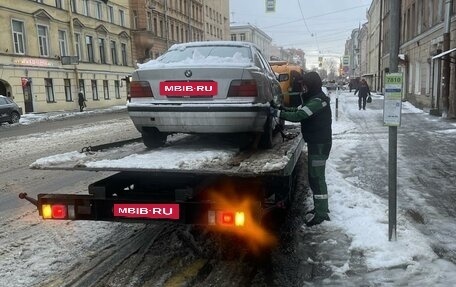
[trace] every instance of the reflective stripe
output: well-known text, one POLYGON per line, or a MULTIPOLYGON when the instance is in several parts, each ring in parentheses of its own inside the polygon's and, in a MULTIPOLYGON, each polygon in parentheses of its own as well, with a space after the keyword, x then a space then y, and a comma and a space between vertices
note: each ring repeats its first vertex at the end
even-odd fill
POLYGON ((314 199, 328 199, 328 195, 326 194, 320 194, 322 195, 315 194, 314 197, 314 199))
POLYGON ((326 162, 326 160, 312 160, 311 163, 312 167, 325 166, 326 162))
POLYGON ((310 116, 314 113, 306 106, 302 107, 301 110, 305 112, 308 116, 310 116))

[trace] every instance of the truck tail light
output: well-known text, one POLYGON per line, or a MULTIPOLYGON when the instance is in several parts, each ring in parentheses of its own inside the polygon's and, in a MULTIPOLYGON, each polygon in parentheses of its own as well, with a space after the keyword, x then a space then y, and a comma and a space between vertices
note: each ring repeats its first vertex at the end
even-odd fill
POLYGON ((150 85, 148 81, 132 81, 130 84, 130 94, 131 98, 151 97, 153 97, 153 94, 150 85))
POLYGON ((43 204, 41 208, 42 208, 42 215, 43 219, 67 219, 68 215, 68 209, 66 205, 60 204, 43 204))
POLYGON ((216 210, 218 211, 211 210, 209 211, 208 212, 208 224, 211 225, 225 226, 244 227, 245 225, 245 213, 242 211, 238 211, 234 212, 230 211, 224 211, 216 210))
POLYGON ((228 97, 257 97, 258 95, 257 84, 255 80, 233 80, 230 85, 230 87, 228 93, 228 97))

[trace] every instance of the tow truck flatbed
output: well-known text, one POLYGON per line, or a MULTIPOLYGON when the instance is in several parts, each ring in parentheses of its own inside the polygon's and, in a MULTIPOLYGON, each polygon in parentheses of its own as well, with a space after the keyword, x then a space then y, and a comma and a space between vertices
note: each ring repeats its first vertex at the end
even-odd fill
POLYGON ((168 173, 178 174, 182 173, 191 174, 222 174, 237 176, 280 175, 285 176, 291 174, 294 167, 304 145, 298 126, 287 126, 284 131, 290 138, 283 138, 278 135, 274 138, 274 143, 272 149, 260 150, 251 150, 241 151, 236 147, 224 141, 192 135, 181 135, 171 139, 166 147, 150 150, 141 143, 131 143, 113 148, 107 148, 95 151, 90 147, 83 148, 82 151, 77 151, 40 158, 29 166, 33 169, 62 170, 107 171, 135 172, 168 173), (163 160, 162 155, 167 155, 166 163, 163 160))
POLYGON ((169 138, 166 147, 149 150, 140 142, 117 143, 95 147, 87 147, 82 150, 38 159, 30 167, 34 169, 80 171, 112 171, 116 173, 89 185, 87 194, 63 194, 47 193, 39 194, 37 199, 29 197, 23 192, 18 197, 28 200, 37 206, 40 215, 45 219, 72 220, 127 221, 169 220, 189 224, 218 225, 235 225, 240 215, 247 226, 252 223, 253 217, 259 220, 272 209, 286 207, 293 197, 294 178, 297 162, 301 155, 304 145, 299 126, 292 125, 283 127, 286 137, 275 136, 272 149, 243 151, 229 143, 212 138, 189 135, 180 135, 169 138), (244 203, 247 198, 250 202, 247 208, 244 203))

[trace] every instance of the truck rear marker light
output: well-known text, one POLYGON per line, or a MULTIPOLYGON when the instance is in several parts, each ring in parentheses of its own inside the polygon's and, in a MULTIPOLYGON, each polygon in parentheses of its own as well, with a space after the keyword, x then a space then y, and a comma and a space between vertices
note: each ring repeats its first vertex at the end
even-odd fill
POLYGON ((75 219, 76 217, 75 206, 73 205, 68 205, 68 219, 75 219))
POLYGON ((241 211, 234 212, 230 211, 219 211, 209 210, 208 213, 208 225, 231 226, 240 227, 244 227, 245 225, 245 213, 241 211))
POLYGON ((239 227, 243 227, 245 224, 245 216, 244 212, 236 212, 235 215, 235 226, 239 227))
POLYGON ((50 204, 43 204, 41 208, 42 211, 42 215, 43 219, 51 219, 52 217, 52 208, 50 204))
POLYGON ((231 212, 224 212, 222 215, 222 224, 229 225, 233 225, 234 223, 234 214, 231 212))
POLYGON ((56 205, 52 205, 52 218, 59 219, 65 219, 67 216, 67 208, 65 205, 59 204, 54 204, 56 205))
POLYGON ((48 204, 43 204, 41 207, 42 215, 43 219, 66 219, 68 214, 67 210, 67 206, 63 204, 52 204, 54 205, 48 204))
POLYGON ((211 225, 216 225, 216 212, 214 211, 208 211, 208 224, 211 225))

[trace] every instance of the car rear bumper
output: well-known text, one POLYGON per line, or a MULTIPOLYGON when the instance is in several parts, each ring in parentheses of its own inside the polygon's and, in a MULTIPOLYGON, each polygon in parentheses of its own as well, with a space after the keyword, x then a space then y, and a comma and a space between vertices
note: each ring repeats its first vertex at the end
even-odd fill
POLYGON ((130 117, 138 130, 141 132, 144 127, 155 127, 161 132, 174 133, 178 132, 187 133, 228 133, 251 132, 263 132, 265 123, 268 115, 269 107, 265 106, 243 105, 238 105, 228 106, 222 105, 218 106, 180 105, 129 105, 128 110, 130 117))

